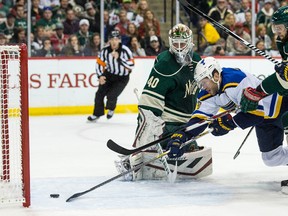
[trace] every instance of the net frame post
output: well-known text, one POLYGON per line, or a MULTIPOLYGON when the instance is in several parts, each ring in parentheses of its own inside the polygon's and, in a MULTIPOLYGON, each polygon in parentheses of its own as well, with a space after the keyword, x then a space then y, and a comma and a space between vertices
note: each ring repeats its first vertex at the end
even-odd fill
POLYGON ((23 193, 25 200, 23 203, 24 208, 25 207, 29 207, 31 205, 30 184, 30 158, 29 135, 29 97, 28 70, 28 52, 26 44, 24 44, 24 43, 20 45, 20 57, 21 77, 20 81, 21 85, 21 111, 22 133, 22 166, 23 172, 22 170, 23 188, 23 193))

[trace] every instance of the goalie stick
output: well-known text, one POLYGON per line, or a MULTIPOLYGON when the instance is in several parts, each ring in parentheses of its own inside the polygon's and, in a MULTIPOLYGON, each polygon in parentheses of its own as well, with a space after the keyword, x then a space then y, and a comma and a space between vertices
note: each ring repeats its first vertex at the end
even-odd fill
MULTIPOLYGON (((92 191, 100 187, 105 185, 110 182, 119 178, 129 173, 139 169, 144 166, 147 165, 152 162, 162 158, 163 157, 167 155, 170 151, 166 151, 161 154, 159 154, 153 158, 134 167, 128 170, 113 177, 91 188, 82 192, 79 192, 74 194, 67 199, 66 202, 69 202, 92 191)), ((185 147, 184 146, 189 144, 199 138, 211 132, 211 130, 208 130, 204 132, 182 144, 181 148, 185 147)))
POLYGON ((224 26, 207 15, 195 7, 186 0, 178 0, 181 4, 181 5, 185 7, 191 11, 205 18, 206 19, 215 26, 216 26, 222 30, 226 33, 239 41, 249 48, 254 51, 258 54, 264 57, 273 63, 277 65, 278 65, 282 64, 276 60, 269 55, 262 51, 239 36, 224 26))
POLYGON ((185 125, 181 127, 176 131, 174 133, 170 133, 167 135, 159 139, 137 148, 131 149, 127 149, 121 146, 112 140, 110 138, 107 142, 107 147, 111 150, 120 154, 125 155, 130 155, 136 153, 137 153, 150 147, 160 142, 170 139, 171 135, 177 132, 179 132, 183 130, 184 129, 186 129, 186 131, 189 131, 196 128, 201 126, 208 123, 207 122, 207 121, 211 121, 224 116, 230 113, 236 109, 234 107, 233 109, 227 110, 220 113, 211 117, 211 118, 205 120, 201 120, 201 121, 195 124, 188 127, 185 125))

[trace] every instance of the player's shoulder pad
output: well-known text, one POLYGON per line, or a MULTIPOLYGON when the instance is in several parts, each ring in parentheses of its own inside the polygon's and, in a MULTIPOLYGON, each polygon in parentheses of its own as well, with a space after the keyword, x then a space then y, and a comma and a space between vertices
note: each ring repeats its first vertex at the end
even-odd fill
POLYGON ((231 88, 237 87, 240 82, 246 77, 246 74, 244 72, 237 68, 222 68, 222 84, 221 82, 222 91, 223 91, 228 88, 233 87, 231 88))
POLYGON ((204 101, 214 96, 210 94, 207 92, 208 91, 202 89, 202 91, 201 89, 197 96, 198 100, 200 101, 204 101))

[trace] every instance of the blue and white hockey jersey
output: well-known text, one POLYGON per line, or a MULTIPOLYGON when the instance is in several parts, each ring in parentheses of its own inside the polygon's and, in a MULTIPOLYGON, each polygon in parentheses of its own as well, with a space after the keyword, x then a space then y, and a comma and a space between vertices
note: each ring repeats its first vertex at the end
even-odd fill
MULTIPOLYGON (((218 93, 214 96, 210 94, 205 90, 201 90, 198 95, 199 104, 199 108, 193 112, 192 118, 196 117, 201 119, 213 116, 222 108, 226 110, 234 107, 240 105, 241 96, 244 88, 251 87, 256 88, 260 84, 261 80, 260 80, 252 74, 246 73, 236 68, 222 68, 222 74, 221 72, 222 80, 218 93)), ((258 117, 267 118, 275 118, 278 116, 282 101, 282 97, 276 93, 267 97, 266 97, 260 101, 257 110, 248 113, 250 118, 245 118, 243 112, 240 118, 233 118, 236 124, 243 129, 244 129, 250 126, 249 122, 246 123, 242 121, 249 121, 254 122, 251 118, 260 118, 258 117)), ((240 108, 238 112, 240 112, 240 108)))

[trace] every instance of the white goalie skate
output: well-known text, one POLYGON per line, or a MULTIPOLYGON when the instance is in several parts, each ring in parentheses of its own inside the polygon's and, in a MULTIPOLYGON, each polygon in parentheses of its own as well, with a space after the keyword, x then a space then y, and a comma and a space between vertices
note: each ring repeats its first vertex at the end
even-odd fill
MULTIPOLYGON (((130 163, 129 156, 123 156, 119 155, 120 159, 119 161, 114 161, 116 168, 119 174, 121 174, 129 170, 130 169, 131 169, 130 163)), ((123 180, 127 181, 131 181, 133 180, 133 176, 132 172, 130 172, 123 176, 123 180)))

